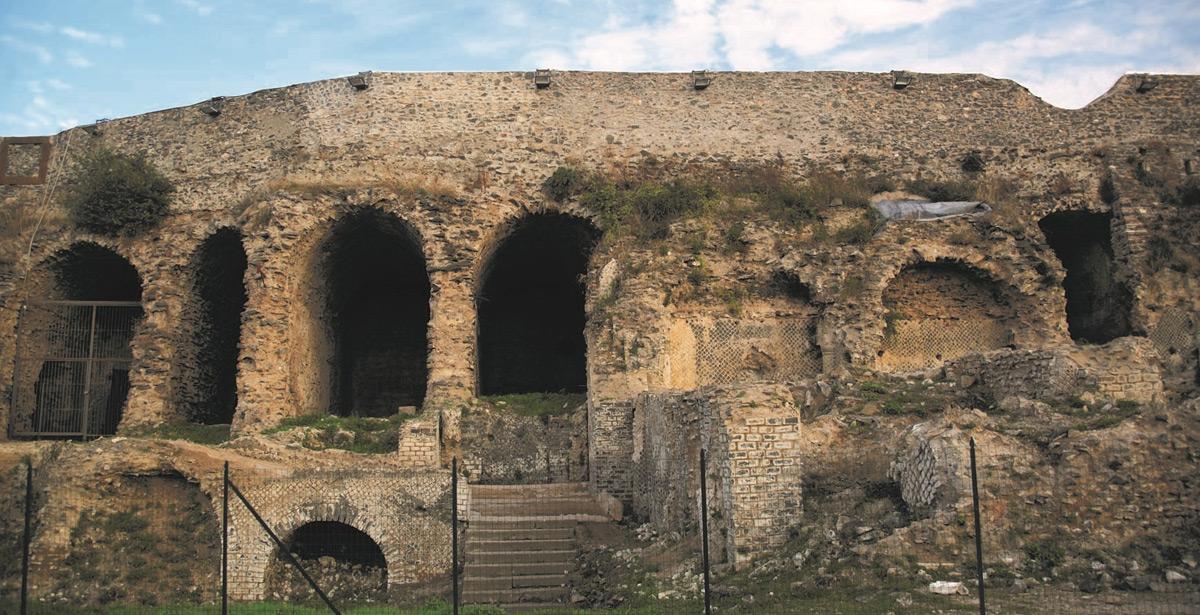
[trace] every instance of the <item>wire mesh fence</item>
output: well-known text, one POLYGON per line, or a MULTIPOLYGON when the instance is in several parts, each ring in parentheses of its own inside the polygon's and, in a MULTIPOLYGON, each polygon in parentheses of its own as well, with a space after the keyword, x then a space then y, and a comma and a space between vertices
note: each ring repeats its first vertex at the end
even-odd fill
POLYGON ((534 610, 549 613, 875 613, 984 612, 1001 613, 1195 613, 1197 592, 1191 583, 1171 583, 1162 562, 1128 563, 1143 555, 1095 553, 1085 562, 1066 543, 1097 540, 1062 533, 1047 503, 1031 498, 1022 506, 997 494, 1013 488, 1010 478, 998 475, 1013 459, 970 441, 969 465, 954 472, 964 489, 956 505, 936 511, 905 507, 907 483, 890 490, 849 485, 842 493, 812 491, 841 512, 796 511, 797 527, 785 545, 736 564, 722 537, 736 530, 713 498, 712 480, 722 475, 701 449, 691 461, 696 479, 694 522, 658 528, 581 482, 505 485, 461 483, 457 458, 432 503, 418 504, 397 484, 416 475, 390 472, 347 472, 279 477, 249 470, 234 471, 203 487, 171 474, 111 477, 100 484, 50 484, 42 472, 26 462, 0 475, 0 548, 12 557, 0 558, 0 613, 230 613, 489 614, 534 610), (301 487, 336 483, 393 493, 392 508, 346 502, 296 507, 279 504, 301 487), (426 517, 417 525, 391 525, 414 515, 426 517), (892 549, 900 537, 916 557, 892 549), (423 555, 412 545, 434 545, 423 555))

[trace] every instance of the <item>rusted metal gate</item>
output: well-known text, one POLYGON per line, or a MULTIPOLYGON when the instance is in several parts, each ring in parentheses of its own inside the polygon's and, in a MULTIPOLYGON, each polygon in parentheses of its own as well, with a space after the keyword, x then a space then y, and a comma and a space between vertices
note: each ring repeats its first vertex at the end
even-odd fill
POLYGON ((12 399, 12 415, 9 426, 11 437, 88 437, 115 433, 129 389, 129 369, 132 358, 131 345, 135 327, 142 315, 141 303, 134 302, 100 301, 34 301, 22 306, 18 330, 12 399))

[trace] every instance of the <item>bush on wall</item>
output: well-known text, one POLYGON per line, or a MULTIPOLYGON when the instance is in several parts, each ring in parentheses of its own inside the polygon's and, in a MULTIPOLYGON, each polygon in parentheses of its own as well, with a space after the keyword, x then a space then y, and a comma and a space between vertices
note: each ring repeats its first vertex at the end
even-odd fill
POLYGON ((65 203, 72 221, 80 228, 103 235, 136 234, 151 228, 161 221, 168 212, 170 197, 175 189, 172 183, 142 155, 131 156, 101 147, 80 156, 65 203))

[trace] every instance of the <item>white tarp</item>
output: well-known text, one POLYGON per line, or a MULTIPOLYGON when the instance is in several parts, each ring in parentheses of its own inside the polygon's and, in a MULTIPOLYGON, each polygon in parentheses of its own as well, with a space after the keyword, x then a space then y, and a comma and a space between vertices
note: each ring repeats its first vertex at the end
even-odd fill
POLYGON ((985 203, 976 201, 937 202, 917 201, 906 201, 887 200, 877 202, 872 205, 885 219, 892 220, 900 219, 925 221, 981 214, 989 212, 993 209, 985 203))

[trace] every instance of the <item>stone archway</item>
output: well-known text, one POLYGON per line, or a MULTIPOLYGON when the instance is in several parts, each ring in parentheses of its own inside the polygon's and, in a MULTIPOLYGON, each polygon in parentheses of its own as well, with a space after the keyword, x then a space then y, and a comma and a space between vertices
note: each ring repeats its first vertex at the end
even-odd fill
MULTIPOLYGON (((371 536, 351 525, 338 521, 311 521, 296 528, 284 541, 290 553, 325 592, 336 594, 341 602, 385 602, 388 588, 388 563, 381 547, 371 536)), ((310 587, 299 573, 276 552, 276 557, 268 567, 266 574, 266 595, 268 599, 288 602, 310 598, 312 594, 310 587)))
POLYGON ((529 215, 514 222, 484 261, 478 277, 476 294, 477 322, 478 392, 482 394, 565 392, 578 393, 586 390, 585 291, 583 280, 598 232, 589 221, 567 214, 546 212, 529 215))

